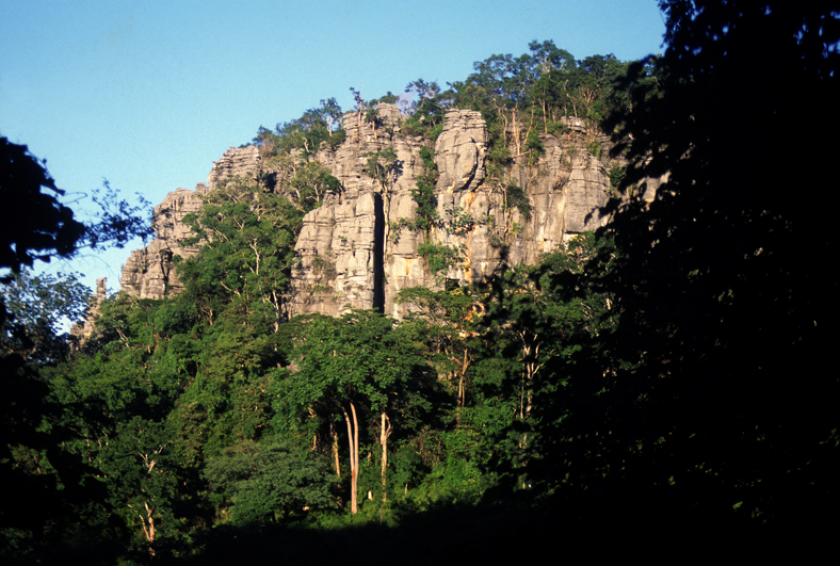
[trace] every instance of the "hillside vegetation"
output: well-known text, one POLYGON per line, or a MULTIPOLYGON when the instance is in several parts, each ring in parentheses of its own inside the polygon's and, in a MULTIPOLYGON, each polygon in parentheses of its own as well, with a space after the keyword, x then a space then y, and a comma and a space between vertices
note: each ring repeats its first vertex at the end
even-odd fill
MULTIPOLYGON (((522 57, 493 55, 447 89, 420 79, 408 85, 401 132, 431 140, 440 134, 446 109, 479 110, 491 135, 487 183, 500 183, 511 207, 527 214, 529 203, 505 175, 512 159, 540 155, 542 135, 565 135, 569 117, 583 118, 590 130, 611 134, 628 167, 611 170, 613 221, 597 233, 583 233, 530 266, 505 266, 491 280, 466 285, 442 278, 435 287, 404 288, 396 300, 414 306, 400 322, 373 310, 353 310, 342 316, 286 316, 298 235, 305 215, 340 186, 315 158, 318 150, 340 147, 346 138, 335 99, 255 137, 263 159, 274 164, 270 179, 230 179, 206 195, 202 211, 188 217, 199 253, 176 261, 183 292, 156 302, 119 293, 99 303, 95 333, 73 354, 55 336, 55 319, 25 317, 28 312, 58 312, 79 298, 73 283, 10 274, 3 282, 3 369, 17 384, 3 416, 2 471, 8 500, 0 513, 1 552, 21 564, 77 558, 85 563, 223 563, 231 560, 451 562, 468 560, 511 561, 548 551, 574 558, 713 552, 751 547, 769 555, 792 549, 778 538, 782 532, 811 549, 828 543, 836 525, 822 517, 838 500, 838 374, 828 370, 836 279, 827 269, 836 236, 829 215, 836 211, 830 145, 816 141, 840 124, 837 67, 840 15, 819 3, 790 8, 786 2, 695 2, 661 1, 668 26, 664 55, 629 64, 604 55, 578 60, 550 42, 533 43, 522 57), (651 203, 644 200, 644 179, 670 175, 651 203), (792 193, 792 186, 819 192, 819 204, 792 193), (803 119, 804 108, 820 108, 820 120, 803 119)), ((434 163, 430 159, 414 193, 418 214, 409 229, 421 233, 438 221, 433 203, 434 163)), ((385 151, 367 156, 367 173, 386 190, 395 160, 385 151)), ((428 245, 422 259, 433 273, 457 252, 428 245)), ((378 105, 355 92, 355 112, 376 125, 378 105)), ((2 266, 19 273, 22 263, 5 260, 2 266)), ((377 102, 400 102, 390 92, 377 102)))

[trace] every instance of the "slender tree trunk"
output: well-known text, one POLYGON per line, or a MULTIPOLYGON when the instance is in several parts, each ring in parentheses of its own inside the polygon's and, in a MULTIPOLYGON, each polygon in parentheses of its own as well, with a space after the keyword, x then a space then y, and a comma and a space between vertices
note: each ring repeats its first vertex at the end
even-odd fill
POLYGON ((548 133, 547 125, 549 121, 549 115, 546 104, 546 100, 544 99, 543 98, 542 105, 544 121, 544 130, 545 134, 549 134, 548 133))
MULTIPOLYGON (((310 451, 314 452, 317 451, 317 439, 318 437, 316 433, 313 437, 312 445, 310 449, 310 451)), ((310 416, 313 420, 317 419, 317 415, 311 407, 307 409, 310 416)))
POLYGON ((471 360, 469 356, 469 350, 465 349, 464 354, 463 360, 461 366, 458 395, 459 397, 458 402, 460 407, 465 407, 465 381, 466 371, 468 370, 471 360))
MULTIPOLYGON (((353 424, 346 410, 343 406, 342 409, 347 427, 350 458, 351 490, 351 514, 357 514, 357 506, 356 478, 358 473, 357 456, 356 450, 358 445, 354 441, 353 424)), ((355 421, 355 411, 351 402, 350 406, 353 411, 355 421)))
POLYGON ((381 434, 380 438, 382 447, 382 465, 381 469, 382 483, 382 500, 383 502, 387 501, 386 480, 387 454, 387 440, 391 430, 390 420, 384 410, 381 414, 381 434))
POLYGON ((359 464, 359 436, 357 415, 354 404, 350 401, 350 406, 353 417, 353 421, 354 435, 353 439, 354 447, 354 471, 352 477, 352 504, 351 508, 354 515, 357 511, 357 496, 358 486, 359 464))
POLYGON ((340 478, 341 477, 340 466, 339 454, 338 449, 338 437, 337 432, 335 428, 334 422, 330 421, 330 433, 333 441, 332 444, 332 449, 334 458, 336 475, 340 478))
POLYGON ((518 158, 521 154, 521 137, 520 126, 518 118, 518 111, 515 107, 512 117, 512 121, 514 141, 516 148, 516 157, 518 158))
POLYGON ((153 515, 154 509, 149 506, 147 502, 144 502, 144 504, 147 516, 144 520, 143 514, 138 514, 140 518, 146 540, 148 544, 148 552, 153 559, 156 555, 154 548, 154 544, 156 535, 155 523, 153 515), (148 528, 147 525, 147 520, 148 522, 148 528))

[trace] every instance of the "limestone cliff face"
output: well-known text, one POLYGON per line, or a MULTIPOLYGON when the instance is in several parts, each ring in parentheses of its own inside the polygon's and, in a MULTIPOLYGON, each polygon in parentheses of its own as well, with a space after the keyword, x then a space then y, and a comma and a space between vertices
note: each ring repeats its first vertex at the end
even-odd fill
MULTIPOLYGON (((307 214, 296 246, 297 264, 288 301, 290 315, 318 312, 337 316, 350 308, 377 308, 400 319, 409 307, 394 303, 399 290, 414 286, 437 287, 447 278, 464 284, 489 278, 504 264, 535 263, 579 232, 596 229, 607 221, 597 211, 608 199, 609 141, 608 137, 588 131, 580 119, 567 118, 567 131, 559 136, 540 134, 543 151, 538 154, 524 151, 524 132, 506 132, 511 159, 502 167, 489 167, 490 142, 483 118, 476 112, 456 109, 447 113, 443 131, 433 145, 438 176, 435 189, 437 217, 429 231, 409 227, 417 218, 417 204, 412 193, 419 177, 429 173, 420 155, 422 147, 433 147, 429 140, 402 132, 398 107, 381 103, 376 123, 367 121, 362 114, 350 113, 343 116, 347 139, 336 151, 322 150, 316 157, 341 183, 341 191, 327 194, 321 207, 307 214), (365 173, 370 156, 392 147, 396 158, 389 174, 376 180, 365 173), (437 250, 450 254, 445 264, 431 265, 430 254, 437 250), (600 156, 592 155, 593 142, 600 142, 600 156)), ((256 146, 227 151, 214 165, 206 183, 191 191, 180 189, 170 194, 155 210, 156 239, 146 249, 135 251, 125 266, 121 282, 123 290, 140 297, 159 298, 180 288, 170 260, 174 254, 188 257, 198 250, 182 245, 190 231, 180 222, 184 215, 201 208, 201 195, 231 176, 258 178, 264 171, 256 146)))
POLYGON ((425 172, 420 150, 427 141, 401 134, 397 107, 380 105, 381 125, 366 123, 353 114, 345 116, 347 140, 335 154, 321 153, 318 159, 341 181, 344 191, 327 196, 321 208, 307 214, 296 248, 300 261, 293 275, 291 314, 319 313, 338 315, 350 308, 382 308, 385 313, 400 319, 408 306, 395 304, 395 295, 402 289, 414 286, 436 287, 446 278, 465 284, 492 276, 505 261, 511 264, 536 263, 542 255, 556 249, 576 233, 595 229, 606 222, 597 209, 606 203, 610 186, 607 163, 585 149, 594 140, 601 142, 601 155, 608 155, 609 138, 588 133, 580 120, 570 118, 568 131, 559 139, 551 135, 539 135, 545 151, 539 156, 516 154, 515 144, 511 142, 512 161, 498 178, 488 178, 488 135, 480 113, 457 109, 446 114, 444 129, 433 146, 439 176, 435 190, 438 220, 428 233, 399 226, 415 220, 417 206, 412 195, 418 177, 425 172), (364 174, 366 155, 392 146, 397 154, 398 172, 388 187, 364 174), (435 274, 419 251, 421 243, 451 250, 458 257, 435 274), (512 206, 506 188, 512 184, 521 188, 530 206, 512 206))
POLYGON ((181 188, 168 194, 154 210, 152 224, 156 237, 146 248, 133 251, 123 267, 120 281, 121 289, 131 295, 141 298, 160 299, 170 293, 177 293, 183 288, 176 276, 172 259, 176 255, 186 258, 196 254, 199 248, 195 246, 186 246, 183 242, 191 236, 190 229, 181 221, 187 214, 199 212, 202 205, 202 195, 215 188, 221 180, 234 176, 245 177, 257 174, 260 159, 257 147, 250 146, 238 149, 231 148, 212 167, 207 184, 199 183, 193 191, 181 188))

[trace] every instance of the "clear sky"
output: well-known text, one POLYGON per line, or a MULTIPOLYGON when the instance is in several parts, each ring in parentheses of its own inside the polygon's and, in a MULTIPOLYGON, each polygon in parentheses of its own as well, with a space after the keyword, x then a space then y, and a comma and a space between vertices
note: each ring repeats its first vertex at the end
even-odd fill
MULTIPOLYGON (((344 110, 353 106, 349 88, 359 89, 367 100, 380 97, 390 91, 397 94, 418 77, 441 84, 465 79, 475 63, 495 54, 521 55, 532 40, 551 40, 577 58, 612 53, 623 62, 661 51, 664 24, 655 0, 433 0, 406 2, 374 0, 199 0, 1 0, 0 5, 0 135, 29 146, 31 153, 43 160, 74 210, 92 209, 88 194, 105 180, 126 195, 140 193, 157 205, 169 191, 205 181, 212 165, 228 148, 251 141, 260 125, 268 127, 296 118, 324 98, 335 97, 344 110)), ((60 269, 84 272, 90 285, 96 277, 109 277, 109 288, 117 290, 120 268, 129 254, 129 248, 95 256, 87 254, 60 269)))

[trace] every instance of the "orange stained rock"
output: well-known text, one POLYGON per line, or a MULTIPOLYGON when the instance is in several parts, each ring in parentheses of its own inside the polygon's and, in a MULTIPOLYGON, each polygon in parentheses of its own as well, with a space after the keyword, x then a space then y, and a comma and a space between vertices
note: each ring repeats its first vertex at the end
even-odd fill
POLYGON ((466 208, 470 207, 475 198, 476 194, 475 192, 471 192, 466 195, 466 208))

